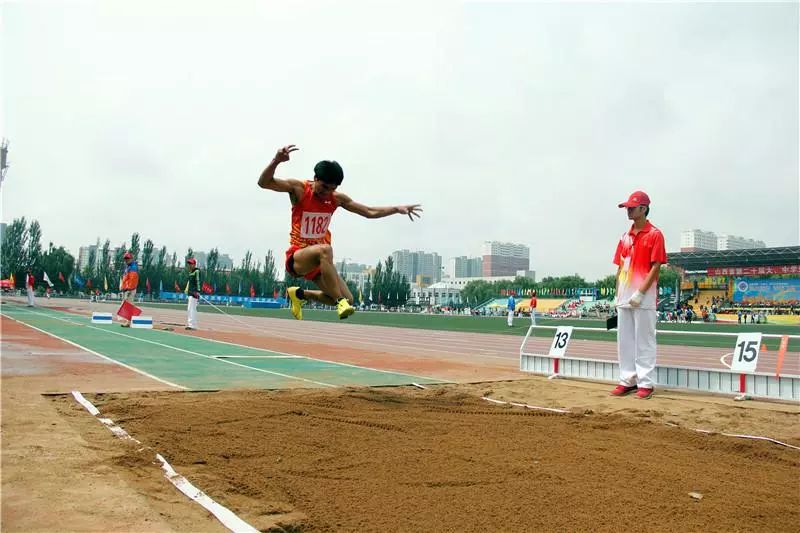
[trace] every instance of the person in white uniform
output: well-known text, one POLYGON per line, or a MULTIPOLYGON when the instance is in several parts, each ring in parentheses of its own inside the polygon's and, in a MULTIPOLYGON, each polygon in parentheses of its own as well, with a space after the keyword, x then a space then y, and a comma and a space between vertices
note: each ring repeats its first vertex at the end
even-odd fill
POLYGON ((664 237, 660 230, 647 220, 650 210, 650 200, 647 194, 636 190, 625 203, 618 204, 620 208, 626 208, 628 217, 633 223, 630 229, 623 234, 617 246, 613 262, 617 265, 617 293, 616 304, 618 315, 618 352, 620 372, 619 385, 610 393, 615 396, 624 396, 635 391, 638 399, 649 399, 654 391, 654 378, 656 362, 657 282, 661 265, 667 262, 664 237))
POLYGON ((188 258, 186 262, 189 272, 188 279, 185 291, 188 297, 187 314, 187 323, 186 330, 195 330, 198 328, 197 309, 199 301, 201 288, 200 271, 196 266, 196 260, 193 258, 188 258))

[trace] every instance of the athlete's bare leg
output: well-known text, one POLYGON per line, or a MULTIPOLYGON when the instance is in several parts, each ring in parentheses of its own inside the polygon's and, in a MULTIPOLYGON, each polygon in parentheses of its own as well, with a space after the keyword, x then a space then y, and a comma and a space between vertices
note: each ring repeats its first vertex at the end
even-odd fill
POLYGON ((314 245, 295 251, 293 256, 295 273, 300 276, 304 275, 319 267, 322 273, 313 280, 321 290, 303 290, 304 298, 312 300, 328 305, 334 305, 344 296, 352 305, 352 295, 336 270, 333 261, 333 248, 329 245, 314 245))

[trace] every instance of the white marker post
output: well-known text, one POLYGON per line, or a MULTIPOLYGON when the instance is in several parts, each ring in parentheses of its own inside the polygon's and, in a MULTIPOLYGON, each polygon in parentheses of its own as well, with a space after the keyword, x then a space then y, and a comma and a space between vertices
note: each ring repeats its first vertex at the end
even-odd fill
POLYGON ((737 400, 744 400, 748 399, 746 392, 746 374, 756 371, 758 357, 761 345, 762 333, 758 332, 740 333, 737 338, 733 353, 731 368, 734 371, 740 373, 740 379, 739 388, 740 395, 735 398, 737 400))
POLYGON ((559 326, 556 330, 548 355, 554 358, 554 374, 547 379, 553 379, 558 377, 559 373, 559 367, 560 359, 565 355, 567 347, 572 335, 573 330, 573 326, 559 326))

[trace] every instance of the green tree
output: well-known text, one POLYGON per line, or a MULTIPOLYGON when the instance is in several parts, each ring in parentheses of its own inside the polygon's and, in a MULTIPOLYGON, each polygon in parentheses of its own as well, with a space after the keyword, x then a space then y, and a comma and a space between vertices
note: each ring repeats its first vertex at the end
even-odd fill
POLYGON ((108 280, 109 284, 109 289, 113 291, 113 281, 115 277, 110 272, 111 263, 110 240, 107 239, 100 250, 99 259, 97 266, 97 276, 101 284, 104 280, 108 280))
POLYGON ((681 274, 680 271, 667 265, 662 265, 660 269, 658 284, 659 287, 670 288, 674 291, 678 282, 681 278, 681 274))
POLYGON ((109 285, 109 290, 114 291, 118 290, 120 286, 121 280, 125 266, 124 259, 124 255, 127 250, 126 243, 123 242, 115 251, 113 259, 113 271, 108 281, 109 285))
POLYGON ((72 274, 75 266, 75 258, 65 250, 63 246, 56 248, 51 241, 47 250, 42 257, 42 265, 44 272, 47 272, 49 277, 53 283, 55 290, 63 292, 68 291, 68 283, 66 282, 72 274), (58 275, 59 274, 63 275, 65 281, 62 282, 58 275))
POLYGON ((140 249, 140 235, 137 233, 133 233, 131 239, 131 244, 128 250, 132 255, 134 260, 138 260, 140 249))
POLYGON ((2 279, 8 278, 13 273, 18 283, 23 284, 25 279, 23 275, 27 264, 28 236, 27 223, 25 217, 14 219, 7 228, 4 236, 0 253, 0 267, 2 270, 2 279))
POLYGON ((214 247, 208 252, 206 264, 206 270, 204 278, 211 286, 215 288, 215 293, 218 286, 218 265, 219 253, 218 248, 214 247))
POLYGON ((277 287, 276 276, 277 274, 275 260, 272 250, 268 250, 265 259, 263 270, 263 279, 265 295, 271 297, 277 287))
POLYGON ((94 281, 95 276, 96 272, 97 254, 97 247, 92 247, 89 252, 86 263, 83 268, 82 274, 85 284, 91 282, 92 286, 96 285, 94 281))
POLYGON ((42 250, 41 239, 42 234, 40 225, 37 220, 33 220, 30 224, 28 230, 28 248, 26 256, 26 267, 32 269, 37 276, 40 279, 41 269, 42 250))
POLYGON ((156 282, 155 271, 153 266, 154 260, 154 244, 151 239, 147 239, 144 244, 142 251, 142 259, 140 267, 140 278, 143 282, 143 287, 146 291, 147 280, 150 280, 151 284, 151 292, 154 287, 154 282, 156 282))

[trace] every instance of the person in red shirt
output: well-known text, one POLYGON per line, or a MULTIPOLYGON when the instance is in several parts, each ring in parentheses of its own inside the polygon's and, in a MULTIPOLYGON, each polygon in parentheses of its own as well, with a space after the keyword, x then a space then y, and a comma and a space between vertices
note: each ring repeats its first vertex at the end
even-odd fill
POLYGON ((35 279, 32 273, 32 269, 28 268, 26 275, 26 281, 27 303, 27 307, 34 307, 35 305, 34 289, 35 285, 35 279))
POLYGON ((657 284, 660 266, 667 262, 664 237, 660 230, 647 221, 650 209, 650 200, 648 195, 640 190, 632 193, 627 201, 619 204, 619 208, 626 208, 628 219, 633 221, 631 228, 623 234, 617 246, 613 262, 618 267, 617 276, 618 350, 620 373, 619 385, 610 393, 616 396, 623 396, 635 391, 638 399, 649 399, 654 392, 654 378, 656 362, 657 284))
POLYGON ((532 289, 531 297, 529 305, 530 309, 531 324, 534 326, 536 325, 536 312, 537 302, 536 291, 532 289))
POLYGON ((280 163, 289 161, 291 153, 299 149, 294 145, 287 145, 279 150, 259 178, 258 185, 262 188, 289 194, 292 207, 290 246, 286 252, 285 270, 288 274, 297 278, 302 277, 315 283, 321 290, 304 290, 298 287, 290 287, 286 290, 295 319, 302 320, 302 307, 308 299, 328 305, 336 305, 339 319, 344 319, 353 314, 355 309, 352 305, 354 299, 345 282, 336 271, 333 261, 332 239, 329 227, 333 213, 339 207, 367 218, 380 218, 396 214, 407 215, 412 221, 420 216, 421 206, 417 204, 385 207, 371 207, 358 203, 337 190, 343 179, 343 170, 337 161, 321 161, 314 166, 314 180, 276 179, 273 174, 280 163))

